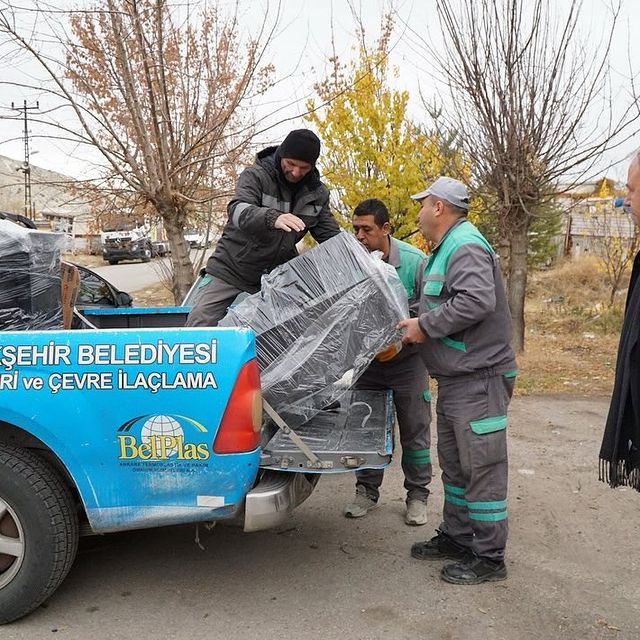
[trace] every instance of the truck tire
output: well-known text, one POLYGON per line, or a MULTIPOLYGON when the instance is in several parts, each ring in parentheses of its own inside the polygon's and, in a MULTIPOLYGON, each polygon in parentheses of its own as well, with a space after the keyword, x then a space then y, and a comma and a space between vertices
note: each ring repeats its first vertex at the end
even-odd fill
POLYGON ((55 591, 69 571, 77 552, 79 531, 77 511, 70 491, 56 471, 45 461, 30 451, 9 445, 0 442, 0 624, 6 624, 24 616, 34 610, 55 591))
POLYGON ((117 265, 119 261, 116 259, 109 259, 108 261, 110 265, 117 265))
POLYGON ((152 257, 152 251, 151 246, 148 246, 144 248, 144 253, 142 258, 142 262, 150 262, 150 261, 152 257))

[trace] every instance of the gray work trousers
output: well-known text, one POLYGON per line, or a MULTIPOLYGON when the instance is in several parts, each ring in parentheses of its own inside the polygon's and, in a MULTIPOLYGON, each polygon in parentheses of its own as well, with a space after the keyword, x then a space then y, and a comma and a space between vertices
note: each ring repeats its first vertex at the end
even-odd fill
MULTIPOLYGON (((430 437, 431 407, 427 371, 417 351, 406 356, 402 351, 398 357, 383 363, 374 360, 357 382, 355 388, 373 390, 392 390, 402 449, 402 467, 405 479, 404 486, 407 492, 407 499, 415 499, 426 502, 429 494, 428 486, 432 477, 432 467, 430 453, 430 437)), ((377 501, 384 474, 384 469, 369 469, 356 472, 356 488, 365 491, 368 496, 377 501)))
POLYGON ((216 326, 221 319, 225 316, 229 307, 238 296, 243 293, 256 293, 260 287, 250 287, 244 290, 229 284, 213 276, 208 275, 204 278, 202 283, 196 292, 192 308, 187 318, 185 326, 190 327, 207 327, 216 326))
POLYGON ((444 487, 443 521, 439 529, 460 544, 470 547, 476 555, 496 561, 503 561, 508 531, 507 502, 508 465, 506 431, 508 406, 514 388, 514 378, 487 372, 455 378, 438 378, 437 419, 437 449, 444 487))

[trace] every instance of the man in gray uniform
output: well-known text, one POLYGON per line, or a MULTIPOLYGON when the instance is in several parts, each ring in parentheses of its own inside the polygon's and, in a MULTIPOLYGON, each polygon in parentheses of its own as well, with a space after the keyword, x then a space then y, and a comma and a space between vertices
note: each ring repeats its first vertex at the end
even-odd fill
POLYGON ((234 197, 228 205, 228 219, 220 239, 206 266, 206 274, 197 292, 194 304, 185 326, 215 326, 225 315, 228 307, 238 295, 244 292, 251 294, 259 291, 262 275, 297 256, 296 245, 309 231, 315 240, 322 242, 339 233, 340 229, 329 209, 329 191, 321 182, 315 164, 320 154, 320 140, 311 130, 292 130, 278 147, 269 147, 258 153, 254 164, 243 171, 238 180, 234 197))
MULTIPOLYGON (((408 525, 424 525, 427 521, 427 501, 432 473, 430 453, 430 429, 431 413, 427 371, 417 348, 408 344, 396 356, 396 348, 392 345, 389 349, 379 354, 359 379, 355 388, 373 390, 392 389, 402 448, 402 467, 405 477, 404 486, 407 491, 405 521, 408 525)), ((382 251, 384 261, 395 267, 408 295, 410 303, 414 302, 417 310, 419 280, 426 261, 426 255, 415 247, 392 237, 388 211, 383 202, 377 199, 369 199, 362 202, 355 208, 352 223, 356 238, 370 251, 382 251)), ((377 506, 384 470, 371 469, 356 472, 356 494, 354 500, 344 509, 345 516, 355 518, 363 516, 377 506)))
POLYGON ((458 561, 442 568, 442 579, 457 584, 475 584, 506 579, 507 573, 504 558, 507 535, 507 448, 506 439, 507 411, 517 371, 510 341, 512 336, 511 319, 497 257, 489 243, 466 218, 470 199, 465 185, 449 177, 440 177, 426 190, 411 197, 421 202, 419 224, 422 234, 435 245, 424 272, 418 318, 402 321, 399 326, 405 330, 403 342, 423 343, 422 354, 428 370, 438 383, 437 418, 438 450, 445 495, 442 523, 435 538, 414 544, 411 550, 412 557, 428 560, 448 558, 458 561))

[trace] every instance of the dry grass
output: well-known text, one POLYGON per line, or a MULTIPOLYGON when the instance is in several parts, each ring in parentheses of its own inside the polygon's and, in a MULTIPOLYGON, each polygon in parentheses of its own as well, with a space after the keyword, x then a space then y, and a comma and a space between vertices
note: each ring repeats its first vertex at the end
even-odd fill
POLYGON ((66 253, 62 257, 63 260, 90 268, 108 265, 108 263, 103 260, 101 255, 78 254, 66 253))
POLYGON ((151 307, 174 306, 176 305, 172 294, 164 283, 157 283, 149 287, 136 291, 131 294, 133 298, 133 305, 141 307, 151 307))
POLYGON ((594 259, 588 258, 561 264, 552 270, 531 274, 527 294, 525 317, 527 329, 525 351, 518 359, 521 374, 518 381, 517 394, 528 394, 541 392, 572 393, 591 395, 609 395, 612 388, 619 333, 621 327, 626 289, 618 293, 614 307, 608 307, 610 292, 605 275, 594 259))
POLYGON ((527 336, 525 352, 517 358, 520 372, 516 388, 516 395, 526 395, 538 393, 573 393, 583 395, 609 395, 612 389, 618 338, 614 336, 604 336, 588 337, 546 333, 542 334, 529 331, 527 336))

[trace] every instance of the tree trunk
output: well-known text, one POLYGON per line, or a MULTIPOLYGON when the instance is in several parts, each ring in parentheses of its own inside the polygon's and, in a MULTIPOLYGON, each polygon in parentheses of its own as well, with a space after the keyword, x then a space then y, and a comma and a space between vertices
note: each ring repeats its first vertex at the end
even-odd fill
POLYGON ((527 277, 527 257, 528 237, 527 228, 513 230, 511 237, 511 245, 507 286, 507 295, 513 323, 514 334, 512 344, 515 352, 519 353, 524 350, 525 340, 525 327, 524 312, 527 277))
POLYGON ((171 284, 171 288, 174 298, 175 304, 180 304, 189 290, 193 282, 194 278, 193 265, 190 256, 188 244, 184 237, 184 226, 179 224, 176 220, 178 216, 177 212, 173 210, 166 210, 161 212, 171 250, 171 261, 172 265, 171 284))
POLYGON ((508 285, 510 277, 510 267, 511 259, 510 261, 511 247, 510 236, 504 236, 504 233, 498 241, 496 249, 500 260, 500 265, 503 278, 505 283, 508 285))

